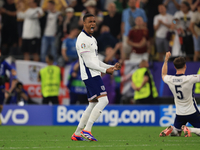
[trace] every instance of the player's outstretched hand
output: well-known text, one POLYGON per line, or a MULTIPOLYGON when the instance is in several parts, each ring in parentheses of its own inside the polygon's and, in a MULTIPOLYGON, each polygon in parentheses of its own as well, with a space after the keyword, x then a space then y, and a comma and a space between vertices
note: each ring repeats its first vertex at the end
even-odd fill
POLYGON ((121 64, 120 63, 116 63, 114 67, 115 70, 120 70, 121 68, 121 64))
POLYGON ((171 52, 167 52, 166 54, 165 61, 168 61, 170 56, 171 56, 171 52))
POLYGON ((107 69, 106 72, 108 74, 112 75, 115 70, 115 67, 111 67, 107 69))

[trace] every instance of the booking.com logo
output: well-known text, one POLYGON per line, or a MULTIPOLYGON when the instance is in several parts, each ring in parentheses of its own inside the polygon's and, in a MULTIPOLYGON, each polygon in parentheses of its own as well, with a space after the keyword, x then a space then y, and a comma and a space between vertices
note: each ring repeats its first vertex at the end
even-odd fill
MULTIPOLYGON (((155 123, 156 119, 155 111, 153 110, 124 110, 121 112, 118 110, 104 110, 101 114, 99 118, 97 119, 96 123, 106 123, 110 126, 116 126, 120 123, 126 124, 133 123, 133 124, 138 123, 142 123, 151 124, 155 123)), ((76 111, 73 109, 69 109, 68 111, 67 107, 63 106, 58 106, 57 109, 57 122, 60 123, 64 123, 66 122, 73 123, 77 121, 79 122, 82 114, 85 111, 81 109, 76 111)))

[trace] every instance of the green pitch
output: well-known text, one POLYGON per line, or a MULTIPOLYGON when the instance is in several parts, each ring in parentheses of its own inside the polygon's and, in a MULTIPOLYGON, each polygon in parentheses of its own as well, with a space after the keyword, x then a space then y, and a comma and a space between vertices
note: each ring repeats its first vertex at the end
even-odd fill
POLYGON ((158 137, 159 133, 165 128, 159 127, 106 127, 94 126, 92 132, 94 136, 98 139, 98 142, 73 141, 72 142, 70 138, 74 131, 76 127, 74 126, 0 126, 0 150, 5 150, 9 149, 20 150, 32 149, 37 150, 64 150, 68 149, 75 150, 179 150, 177 149, 186 150, 196 150, 200 149, 200 137, 193 134, 192 137, 184 138, 182 132, 182 137, 158 137))

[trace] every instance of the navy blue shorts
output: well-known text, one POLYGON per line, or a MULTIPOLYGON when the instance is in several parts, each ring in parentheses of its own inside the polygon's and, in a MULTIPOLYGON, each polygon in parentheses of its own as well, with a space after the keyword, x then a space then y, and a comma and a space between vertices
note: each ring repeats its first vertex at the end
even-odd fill
POLYGON ((89 101, 92 100, 101 95, 107 94, 105 87, 102 80, 100 76, 97 76, 90 78, 86 80, 83 80, 86 86, 87 92, 87 96, 89 101))
POLYGON ((1 106, 4 102, 5 97, 4 92, 1 91, 4 89, 0 89, 0 104, 1 106))
POLYGON ((176 115, 176 117, 174 123, 174 127, 179 130, 181 130, 181 126, 183 125, 187 125, 186 124, 188 121, 192 126, 196 128, 200 128, 200 114, 198 110, 197 112, 196 112, 193 114, 185 116, 176 115))

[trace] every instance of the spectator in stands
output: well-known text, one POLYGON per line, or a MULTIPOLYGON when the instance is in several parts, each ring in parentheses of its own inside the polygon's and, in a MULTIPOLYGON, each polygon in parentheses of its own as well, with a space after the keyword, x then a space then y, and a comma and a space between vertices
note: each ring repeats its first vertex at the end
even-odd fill
POLYGON ((25 104, 37 104, 31 100, 29 96, 27 91, 23 88, 23 84, 21 82, 17 82, 15 87, 11 94, 8 96, 10 96, 6 102, 6 104, 16 104, 20 106, 23 106, 25 104))
MULTIPOLYGON (((24 19, 18 18, 17 16, 17 21, 18 35, 18 45, 19 49, 21 49, 22 43, 22 35, 23 25, 24 19)), ((28 9, 28 1, 24 0, 16 0, 16 4, 17 12, 21 11, 23 12, 27 11, 25 10, 28 9)), ((21 50, 20 51, 21 53, 21 50)))
POLYGON ((148 70, 149 65, 147 61, 146 60, 142 60, 139 65, 139 68, 133 73, 132 78, 132 87, 134 90, 134 99, 136 104, 153 104, 158 102, 156 102, 158 95, 158 93, 154 82, 153 77, 149 69, 148 70))
MULTIPOLYGON (((109 100, 109 104, 119 104, 120 102, 121 97, 120 88, 120 81, 121 83, 120 76, 120 70, 117 70, 112 76, 105 74, 102 77, 102 79, 104 83, 107 93, 109 100)), ((108 64, 113 65, 118 62, 119 62, 119 58, 116 57, 118 53, 118 52, 122 51, 122 43, 120 42, 116 44, 114 48, 113 48, 110 46, 108 46, 105 50, 105 57, 104 62, 108 64)))
MULTIPOLYGON (((16 79, 13 79, 11 83, 11 85, 8 91, 5 90, 5 82, 7 82, 7 74, 6 76, 7 71, 9 71, 11 76, 16 76, 17 73, 16 73, 15 69, 4 60, 5 56, 2 56, 1 54, 1 50, 0 53, 0 116, 3 109, 4 99, 7 97, 5 93, 7 93, 8 96, 13 90, 16 84, 16 79)), ((1 117, 0 119, 0 126, 1 124, 1 117)))
POLYGON ((67 86, 69 90, 70 98, 70 104, 77 104, 79 101, 79 104, 88 104, 87 90, 84 83, 81 78, 80 71, 80 66, 78 60, 74 62, 71 65, 70 75, 68 81, 67 86))
POLYGON ((2 42, 2 48, 1 46, 2 53, 3 55, 16 54, 17 48, 18 39, 17 28, 16 12, 16 8, 14 2, 14 0, 6 0, 2 8, 0 9, 2 17, 2 28, 1 33, 2 39, 1 44, 2 42))
POLYGON ((192 58, 194 54, 194 50, 193 39, 192 34, 189 27, 190 25, 190 21, 193 13, 194 12, 190 11, 190 6, 188 2, 185 1, 181 3, 181 10, 175 13, 174 18, 177 19, 177 23, 180 25, 180 29, 181 29, 183 34, 183 38, 182 51, 186 53, 186 61, 191 60, 191 58, 192 58))
POLYGON ((77 27, 73 27, 70 29, 70 33, 68 37, 63 41, 62 46, 62 52, 61 52, 63 57, 65 61, 65 62, 70 63, 77 60, 78 58, 77 52, 76 49, 76 44, 77 36, 79 33, 79 29, 77 27))
POLYGON ((79 18, 78 17, 74 15, 74 9, 70 7, 66 9, 66 16, 63 23, 63 31, 65 34, 69 34, 69 29, 73 27, 75 27, 79 28, 78 21, 79 23, 79 18))
POLYGON ((185 34, 183 30, 182 31, 182 26, 179 24, 178 19, 174 19, 172 24, 171 25, 169 32, 167 34, 167 39, 169 42, 169 46, 171 53, 172 51, 171 55, 172 57, 185 56, 185 52, 183 50, 182 52, 183 39, 183 35, 185 34))
POLYGON ((135 20, 135 25, 132 30, 131 29, 128 36, 127 43, 132 47, 132 51, 130 55, 130 60, 135 62, 139 64, 142 60, 144 60, 148 61, 149 51, 148 53, 149 47, 149 38, 148 29, 144 26, 144 22, 142 17, 137 17, 135 20))
POLYGON ((172 23, 173 17, 174 16, 170 16, 172 15, 166 13, 166 9, 164 5, 162 4, 158 6, 158 9, 160 14, 159 14, 154 17, 154 28, 156 32, 156 38, 155 40, 157 51, 159 55, 159 61, 163 61, 163 58, 165 54, 165 52, 169 51, 169 44, 166 38, 167 37, 167 33, 172 23))
POLYGON ((187 1, 190 5, 191 11, 196 11, 199 3, 200 3, 200 0, 184 0, 182 1, 187 1))
POLYGON ((84 6, 86 9, 82 11, 81 16, 79 22, 79 26, 82 26, 83 24, 83 16, 88 13, 92 14, 94 15, 96 19, 96 23, 97 25, 94 30, 95 30, 94 34, 93 35, 94 37, 98 37, 99 33, 99 25, 102 23, 103 19, 103 13, 99 10, 96 8, 97 2, 94 0, 89 0, 85 2, 84 5, 84 6))
POLYGON ((122 13, 124 9, 126 9, 128 6, 128 0, 115 0, 114 3, 116 4, 117 12, 122 13))
POLYGON ((163 4, 165 5, 167 9, 167 13, 173 15, 179 10, 180 10, 180 5, 182 1, 183 0, 163 0, 163 4))
POLYGON ((68 7, 70 7, 74 8, 77 4, 77 0, 65 0, 67 4, 68 7))
POLYGON ((109 14, 105 16, 104 19, 103 23, 101 24, 108 26, 110 28, 110 32, 115 38, 120 39, 121 39, 121 31, 120 27, 121 23, 121 14, 117 12, 115 3, 109 3, 107 9, 108 13, 109 14))
POLYGON ((45 62, 45 58, 48 53, 52 54, 53 58, 54 56, 54 61, 56 61, 57 57, 57 52, 55 44, 55 38, 57 31, 57 23, 58 17, 60 14, 60 12, 56 11, 55 8, 55 2, 51 0, 48 3, 48 8, 46 14, 46 21, 44 26, 45 26, 44 30, 44 34, 42 38, 41 45, 41 61, 44 62, 45 62))
MULTIPOLYGON (((67 4, 65 0, 53 0, 55 3, 55 7, 56 11, 63 11, 67 8, 67 4)), ((42 8, 44 11, 48 10, 48 4, 49 0, 43 0, 42 7, 42 8)))
POLYGON ((25 12, 19 11, 17 14, 18 18, 24 19, 23 29, 22 36, 22 50, 24 54, 24 60, 30 60, 30 54, 33 54, 33 60, 35 61, 39 61, 40 46, 41 30, 40 26, 39 19, 43 14, 42 8, 38 7, 38 1, 36 0, 30 0, 29 3, 29 8, 25 12))
POLYGON ((108 26, 103 25, 101 28, 100 35, 100 37, 99 35, 97 39, 98 47, 98 52, 100 53, 104 53, 107 46, 111 46, 113 49, 115 45, 118 41, 116 38, 111 35, 110 30, 108 26))
POLYGON ((152 47, 154 44, 154 32, 155 34, 154 29, 153 22, 155 15, 159 14, 158 9, 157 9, 160 4, 162 4, 162 1, 160 0, 141 0, 143 6, 142 7, 144 10, 146 14, 148 20, 147 23, 147 27, 149 31, 149 35, 152 47))
MULTIPOLYGON (((142 17, 145 23, 143 25, 147 23, 147 18, 145 13, 143 9, 137 8, 136 8, 135 4, 136 6, 136 0, 129 0, 128 3, 128 4, 130 8, 125 9, 123 12, 122 17, 121 30, 123 45, 123 50, 126 55, 127 58, 128 56, 129 55, 131 51, 131 47, 127 44, 127 39, 129 32, 131 29, 131 28, 135 26, 135 18, 139 17, 138 16, 142 17)), ((123 59, 125 59, 124 57, 123 59)))
POLYGON ((51 102, 53 104, 59 104, 58 98, 59 94, 60 85, 61 81, 61 72, 60 68, 54 65, 53 64, 54 60, 53 56, 49 54, 49 55, 46 56, 46 60, 47 66, 41 69, 38 75, 38 82, 41 82, 41 91, 43 98, 43 104, 49 104, 51 102))
POLYGON ((86 8, 82 5, 88 0, 75 0, 77 1, 75 6, 74 7, 74 11, 77 12, 81 12, 86 8))
POLYGON ((190 28, 192 32, 193 35, 194 47, 195 52, 194 57, 194 61, 198 61, 200 57, 200 2, 197 7, 197 11, 193 13, 191 20, 190 28))

